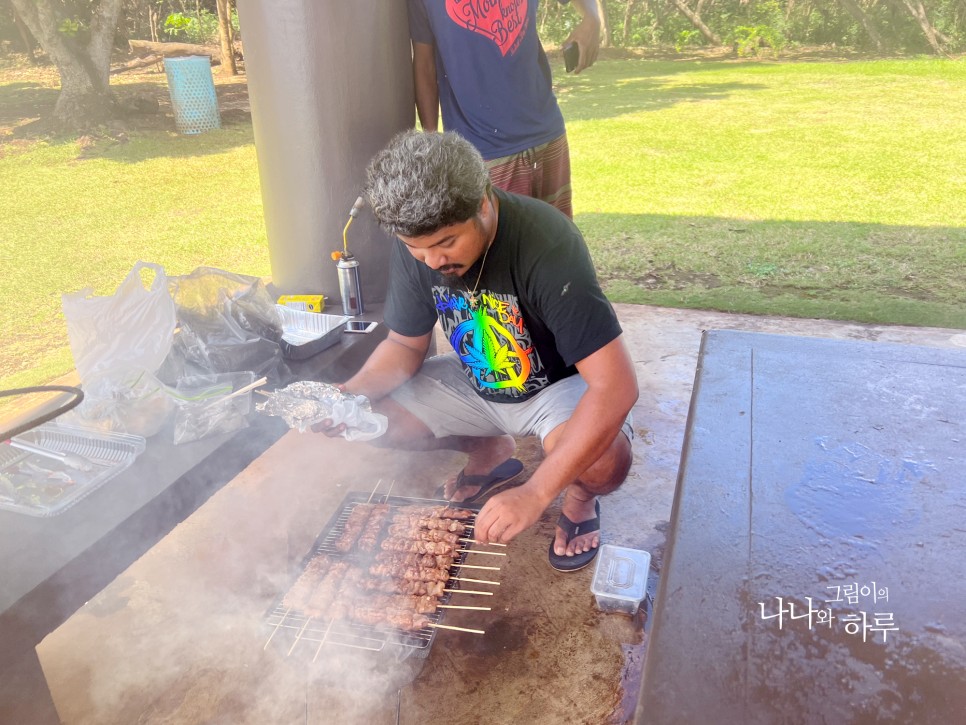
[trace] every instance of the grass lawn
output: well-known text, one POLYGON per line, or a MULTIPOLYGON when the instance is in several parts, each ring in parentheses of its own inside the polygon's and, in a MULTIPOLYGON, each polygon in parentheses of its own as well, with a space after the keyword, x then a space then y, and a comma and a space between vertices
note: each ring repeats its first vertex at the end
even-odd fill
POLYGON ((576 220, 586 235, 609 295, 617 301, 884 323, 966 327, 966 114, 966 60, 923 59, 853 62, 609 61, 578 77, 558 75, 572 152, 576 220))
MULTIPOLYGON (((891 323, 966 327, 966 61, 925 59, 828 62, 629 59, 601 60, 591 71, 575 77, 555 69, 572 149, 576 221, 586 235, 608 294, 616 301, 891 323)), ((43 109, 55 100, 50 79, 0 70, 0 222, 0 326, 0 390, 47 381, 72 369, 59 296, 90 286, 99 294, 110 294, 137 260, 158 262, 175 275, 206 265, 258 276, 270 273, 250 121, 238 121, 199 137, 180 137, 162 123, 121 134, 65 139, 38 139, 25 135, 10 110, 27 98, 43 109)), ((164 89, 163 75, 138 80, 164 89)))

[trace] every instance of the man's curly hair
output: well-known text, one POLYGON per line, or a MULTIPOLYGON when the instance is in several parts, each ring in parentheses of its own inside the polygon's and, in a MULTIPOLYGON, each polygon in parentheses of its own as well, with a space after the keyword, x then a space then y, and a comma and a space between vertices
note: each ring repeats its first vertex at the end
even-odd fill
POLYGON ((407 131, 395 136, 387 147, 376 155, 369 164, 364 192, 369 206, 380 225, 392 234, 408 237, 418 237, 433 233, 451 224, 464 222, 476 216, 490 187, 488 172, 481 156, 474 146, 458 134, 451 132, 444 133, 407 131))

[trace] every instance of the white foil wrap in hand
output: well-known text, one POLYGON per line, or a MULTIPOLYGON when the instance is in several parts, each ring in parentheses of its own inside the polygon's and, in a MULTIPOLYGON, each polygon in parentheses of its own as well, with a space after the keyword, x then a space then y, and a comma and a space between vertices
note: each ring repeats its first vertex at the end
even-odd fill
POLYGON ((351 441, 368 441, 383 435, 388 427, 388 419, 383 415, 372 412, 368 397, 344 393, 334 385, 312 381, 299 381, 270 394, 268 400, 256 404, 257 411, 270 415, 282 417, 291 428, 296 428, 301 432, 324 420, 331 420, 333 427, 344 423, 345 429, 341 435, 351 441))

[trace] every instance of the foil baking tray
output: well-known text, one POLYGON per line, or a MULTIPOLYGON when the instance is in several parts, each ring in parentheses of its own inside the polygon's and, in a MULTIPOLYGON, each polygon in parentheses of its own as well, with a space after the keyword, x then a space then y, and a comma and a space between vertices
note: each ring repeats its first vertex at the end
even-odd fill
POLYGON ((295 360, 305 359, 333 346, 339 342, 345 322, 349 320, 349 317, 322 313, 316 313, 293 309, 284 305, 275 305, 282 320, 283 334, 280 343, 280 348, 285 358, 295 360))
MULTIPOLYGON (((399 660, 411 656, 426 657, 438 632, 436 627, 428 626, 415 630, 407 630, 356 624, 348 621, 309 617, 303 612, 290 610, 283 602, 290 588, 281 593, 265 614, 265 624, 271 630, 265 648, 272 644, 291 655, 295 651, 314 653, 314 660, 324 646, 331 645, 387 653, 399 660)), ((345 525, 352 510, 360 503, 387 504, 391 507, 389 522, 398 508, 409 506, 447 506, 448 502, 439 500, 376 495, 363 492, 349 492, 322 530, 308 554, 304 557, 290 585, 295 583, 312 560, 321 555, 359 565, 367 565, 372 559, 355 551, 341 552, 334 547, 345 529, 345 525)), ((446 589, 459 590, 462 582, 454 578, 460 576, 468 551, 463 551, 456 558, 449 572, 451 578, 446 583, 446 589)), ((472 525, 479 510, 477 506, 459 504, 453 506, 473 512, 473 517, 465 522, 472 525)), ((438 610, 427 617, 435 625, 441 625, 445 610, 438 610)), ((439 604, 448 604, 454 594, 451 590, 440 597, 439 604)), ((478 590, 486 585, 472 584, 478 590)), ((480 575, 475 572, 470 577, 476 578, 480 575)))
POLYGON ((59 514, 85 497, 130 466, 145 449, 146 441, 142 436, 100 431, 48 422, 14 438, 57 452, 74 454, 88 460, 92 470, 84 471, 71 467, 60 461, 18 449, 10 445, 0 445, 0 509, 37 517, 47 517, 59 514))

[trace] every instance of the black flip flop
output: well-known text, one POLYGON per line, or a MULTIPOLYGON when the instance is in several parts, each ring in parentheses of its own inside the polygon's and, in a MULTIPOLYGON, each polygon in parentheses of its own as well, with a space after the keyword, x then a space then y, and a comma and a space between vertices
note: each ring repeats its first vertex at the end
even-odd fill
MULTIPOLYGON (((514 458, 510 458, 491 470, 489 474, 481 475, 468 475, 461 471, 458 475, 456 482, 457 488, 464 486, 480 486, 480 490, 475 495, 453 504, 470 504, 474 503, 493 490, 502 486, 518 476, 524 469, 522 462, 514 458)), ((445 499, 445 487, 440 487, 436 492, 436 498, 445 499)))
MULTIPOLYGON (((563 555, 557 555, 554 550, 555 534, 549 545, 549 563, 556 571, 569 572, 580 570, 590 564, 598 553, 599 546, 582 553, 571 556, 563 555)), ((576 523, 570 520, 565 514, 561 513, 556 524, 566 533, 568 543, 577 536, 600 530, 600 510, 599 499, 595 503, 596 516, 592 519, 576 523)))

